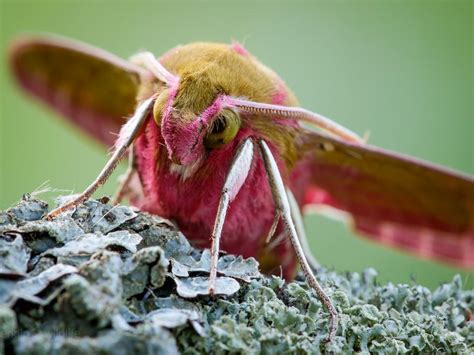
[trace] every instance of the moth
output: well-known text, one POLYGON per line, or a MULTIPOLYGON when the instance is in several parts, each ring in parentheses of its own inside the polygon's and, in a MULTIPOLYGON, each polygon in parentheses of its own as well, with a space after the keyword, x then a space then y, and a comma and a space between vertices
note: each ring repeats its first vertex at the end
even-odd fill
POLYGON ((175 220, 185 235, 198 246, 211 248, 209 292, 214 293, 219 250, 259 259, 263 271, 277 272, 281 269, 286 278, 294 277, 298 261, 309 283, 330 313, 329 340, 337 331, 337 313, 331 301, 319 284, 311 268, 318 265, 309 252, 300 212, 307 205, 325 206, 340 212, 356 231, 380 243, 463 267, 474 268, 474 180, 469 176, 368 145, 356 134, 321 115, 299 107, 296 97, 277 74, 261 63, 240 44, 194 43, 173 48, 159 58, 148 52, 140 53, 125 61, 103 50, 54 35, 18 37, 12 44, 9 58, 13 74, 23 89, 39 99, 104 144, 113 147, 113 153, 95 181, 75 199, 49 213, 50 219, 88 199, 107 179, 120 160, 127 154, 129 167, 119 187, 115 201, 125 198, 140 209, 175 220))

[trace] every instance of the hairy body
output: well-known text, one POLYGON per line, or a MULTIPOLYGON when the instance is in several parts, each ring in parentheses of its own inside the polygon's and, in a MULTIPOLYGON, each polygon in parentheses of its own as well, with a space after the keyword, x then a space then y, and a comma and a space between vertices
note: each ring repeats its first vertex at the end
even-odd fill
MULTIPOLYGON (((238 44, 228 45, 204 43, 197 43, 173 49, 164 55, 161 61, 166 68, 180 77, 179 88, 176 93, 163 87, 159 81, 146 87, 154 92, 168 90, 164 95, 165 100, 157 100, 154 111, 154 119, 149 120, 144 131, 135 144, 135 154, 137 158, 137 168, 146 198, 137 202, 140 208, 175 220, 190 239, 200 247, 210 247, 210 238, 224 181, 238 146, 246 137, 263 138, 270 142, 281 172, 287 178, 296 161, 296 147, 294 141, 298 125, 292 121, 284 120, 269 128, 265 118, 256 116, 242 120, 240 129, 233 142, 218 148, 200 150, 198 159, 188 159, 192 162, 182 166, 172 160, 185 161, 192 153, 192 145, 202 146, 199 135, 199 128, 187 133, 187 125, 209 107, 220 94, 244 97, 253 101, 292 106, 297 105, 296 98, 277 75, 254 58, 238 44), (172 136, 166 141, 160 128, 162 115, 172 107, 167 133, 172 136)), ((285 237, 276 247, 269 248, 265 240, 274 219, 275 210, 262 159, 254 160, 245 183, 228 210, 222 236, 222 249, 227 252, 257 257, 266 271, 281 273, 280 265, 286 277, 293 277, 296 263, 291 246, 285 237)), ((141 92, 146 98, 151 92, 141 92)), ((283 231, 280 225, 277 236, 283 231)))

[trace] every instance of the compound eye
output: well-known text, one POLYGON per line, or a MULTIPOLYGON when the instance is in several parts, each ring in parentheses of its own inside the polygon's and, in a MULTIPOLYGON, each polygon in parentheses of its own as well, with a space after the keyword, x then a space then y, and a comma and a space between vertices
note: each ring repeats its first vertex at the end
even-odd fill
POLYGON ((237 113, 231 110, 224 109, 213 121, 209 128, 208 132, 204 139, 204 143, 205 147, 211 149, 218 148, 222 146, 227 144, 233 140, 237 134, 240 128, 241 122, 240 118, 237 113))

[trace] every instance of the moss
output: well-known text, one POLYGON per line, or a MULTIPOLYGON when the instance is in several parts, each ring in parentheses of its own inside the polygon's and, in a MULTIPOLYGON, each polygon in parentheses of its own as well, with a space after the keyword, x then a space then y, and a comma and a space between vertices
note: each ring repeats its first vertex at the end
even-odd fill
POLYGON ((331 344, 325 344, 329 316, 320 301, 301 278, 287 284, 280 278, 260 275, 257 261, 229 255, 222 256, 219 261, 218 296, 212 298, 207 295, 209 252, 194 249, 180 232, 169 222, 159 217, 133 211, 127 207, 113 209, 99 201, 89 201, 74 212, 67 213, 51 223, 40 219, 47 211, 47 205, 27 196, 20 204, 7 211, 0 212, 0 245, 9 262, 0 263, 0 333, 3 343, 0 347, 1 352, 45 354, 56 351, 63 353, 215 353, 318 353, 322 352, 399 353, 439 352, 456 353, 472 353, 474 349, 474 290, 463 290, 460 276, 432 291, 420 285, 379 284, 376 271, 372 269, 342 274, 322 269, 317 276, 339 310, 340 320, 336 338, 331 344))

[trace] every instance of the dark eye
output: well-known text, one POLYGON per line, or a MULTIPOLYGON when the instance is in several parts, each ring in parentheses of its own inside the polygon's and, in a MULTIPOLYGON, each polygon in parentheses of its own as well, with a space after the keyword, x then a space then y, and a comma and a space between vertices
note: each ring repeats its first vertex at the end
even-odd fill
POLYGON ((204 144, 208 149, 217 148, 226 144, 233 140, 238 132, 241 124, 240 118, 237 113, 231 110, 223 110, 213 121, 205 138, 204 139, 204 144))
POLYGON ((227 120, 225 116, 220 116, 213 122, 212 127, 210 134, 218 134, 224 132, 227 126, 227 120))

